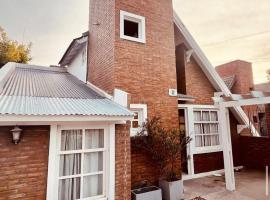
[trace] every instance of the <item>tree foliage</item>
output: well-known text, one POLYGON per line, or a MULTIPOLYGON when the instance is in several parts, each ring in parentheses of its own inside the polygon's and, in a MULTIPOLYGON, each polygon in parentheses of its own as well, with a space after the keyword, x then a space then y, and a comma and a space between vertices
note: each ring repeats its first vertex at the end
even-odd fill
POLYGON ((30 53, 31 49, 31 43, 27 44, 21 44, 14 40, 9 39, 6 32, 5 32, 3 28, 0 27, 0 64, 5 64, 9 62, 26 63, 28 63, 31 59, 30 53))
POLYGON ((133 145, 144 150, 149 153, 149 154, 155 163, 158 167, 160 176, 164 178, 168 181, 174 181, 182 178, 178 176, 179 172, 180 156, 183 151, 188 143, 190 143, 191 139, 190 137, 186 137, 184 133, 176 129, 169 130, 162 127, 161 121, 159 117, 154 117, 147 121, 142 127, 140 132, 133 139, 133 145), (147 136, 144 135, 147 131, 147 136))

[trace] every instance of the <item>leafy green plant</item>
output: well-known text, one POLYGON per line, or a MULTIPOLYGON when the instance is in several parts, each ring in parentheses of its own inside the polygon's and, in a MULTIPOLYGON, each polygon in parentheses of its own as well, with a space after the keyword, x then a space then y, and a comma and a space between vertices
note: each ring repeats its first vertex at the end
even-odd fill
POLYGON ((191 139, 190 137, 186 137, 184 133, 176 129, 165 129, 162 125, 160 117, 154 117, 145 123, 144 123, 140 131, 133 139, 133 145, 144 150, 149 153, 149 154, 155 163, 158 167, 160 176, 165 178, 168 182, 175 181, 182 178, 178 176, 180 168, 178 167, 180 164, 180 156, 182 152, 185 148, 188 143, 190 143, 191 139))

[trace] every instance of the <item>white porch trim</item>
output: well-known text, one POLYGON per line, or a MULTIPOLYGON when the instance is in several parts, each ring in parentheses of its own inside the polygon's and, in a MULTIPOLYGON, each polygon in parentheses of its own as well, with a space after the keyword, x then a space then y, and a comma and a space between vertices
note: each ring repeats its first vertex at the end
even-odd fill
POLYGON ((32 116, 24 115, 0 115, 0 125, 12 125, 24 122, 24 123, 31 122, 30 125, 32 124, 39 125, 48 125, 55 124, 63 122, 72 122, 70 123, 79 122, 119 122, 123 123, 123 121, 130 120, 134 117, 132 116, 75 116, 77 115, 71 116, 36 116, 30 115, 32 116))
POLYGON ((222 135, 223 153, 225 173, 226 184, 226 188, 231 191, 235 190, 235 178, 234 174, 232 149, 230 128, 227 128, 230 126, 229 119, 229 111, 228 109, 232 107, 243 106, 263 104, 269 104, 270 102, 270 93, 266 93, 257 91, 254 91, 250 93, 252 94, 243 95, 233 94, 229 96, 219 97, 213 97, 213 99, 220 110, 220 116, 221 122, 220 124, 222 135))
POLYGON ((57 162, 56 158, 57 140, 57 125, 51 125, 50 128, 49 151, 48 166, 47 185, 46 199, 49 200, 53 200, 55 199, 57 195, 53 192, 52 191, 57 187, 54 180, 57 176, 57 170, 59 170, 55 168, 55 163, 57 162))
POLYGON ((222 137, 223 156, 224 162, 225 175, 226 185, 226 189, 230 191, 234 191, 235 189, 235 183, 234 168, 232 151, 231 136, 230 127, 229 110, 222 106, 220 106, 219 118, 220 120, 220 129, 222 137))

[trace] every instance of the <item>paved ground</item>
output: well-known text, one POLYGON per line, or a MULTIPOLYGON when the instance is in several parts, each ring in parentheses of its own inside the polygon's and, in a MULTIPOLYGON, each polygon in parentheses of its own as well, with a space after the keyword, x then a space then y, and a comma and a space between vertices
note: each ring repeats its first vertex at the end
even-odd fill
MULTIPOLYGON (((185 195, 185 199, 189 200, 197 197, 201 197, 207 200, 270 200, 270 196, 267 197, 265 194, 265 172, 261 171, 242 170, 241 172, 235 172, 236 178, 236 191, 230 192, 225 189, 225 181, 224 176, 220 177, 211 176, 198 179, 184 181, 185 195)), ((270 192, 270 186, 269 189, 270 192)))

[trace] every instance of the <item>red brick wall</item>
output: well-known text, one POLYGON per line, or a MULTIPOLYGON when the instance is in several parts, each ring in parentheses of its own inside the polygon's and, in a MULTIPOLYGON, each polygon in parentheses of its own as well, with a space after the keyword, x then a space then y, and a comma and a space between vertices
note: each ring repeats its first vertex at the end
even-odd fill
MULTIPOLYGON (((204 104, 209 105, 213 104, 212 98, 214 94, 216 91, 196 61, 191 57, 191 58, 190 62, 184 64, 185 69, 179 70, 180 71, 185 73, 185 75, 178 74, 178 79, 182 80, 183 75, 185 78, 185 82, 186 94, 189 95, 193 96, 196 98, 194 103, 192 104, 204 104)), ((183 37, 181 33, 176 26, 174 26, 175 44, 175 45, 179 46, 180 45, 185 46, 183 37)), ((180 57, 179 53, 181 52, 177 52, 176 57, 180 57)))
POLYGON ((186 89, 187 95, 190 95, 195 97, 196 98, 194 102, 192 103, 197 104, 203 104, 212 105, 213 103, 212 97, 214 96, 214 92, 216 92, 216 91, 200 67, 192 57, 190 62, 186 64, 186 89))
MULTIPOLYGON (((130 93, 131 99, 131 103, 140 104, 147 104, 148 110, 148 117, 161 116, 165 126, 172 128, 178 128, 178 119, 177 98, 168 96, 169 88, 177 88, 176 83, 175 50, 173 28, 173 17, 172 2, 167 0, 155 1, 140 1, 128 0, 124 1, 116 0, 116 13, 115 20, 116 24, 115 33, 115 63, 114 67, 115 71, 115 87, 130 93), (120 10, 122 10, 146 17, 146 43, 144 44, 120 39, 119 26, 119 18, 120 10)), ((149 160, 148 156, 136 149, 132 149, 131 161, 132 177, 132 186, 144 180, 149 180, 150 183, 156 183, 158 178, 155 173, 155 166, 151 167, 144 161, 149 160)))
POLYGON ((233 94, 234 93, 239 94, 244 94, 249 93, 251 88, 254 88, 253 73, 252 68, 252 64, 248 62, 239 60, 236 60, 216 67, 216 71, 218 72, 221 77, 224 77, 232 75, 236 75, 235 83, 231 90, 233 94))
POLYGON ((177 98, 168 96, 168 92, 169 88, 176 88, 175 50, 173 28, 173 12, 171 0, 151 1, 140 1, 128 0, 124 1, 116 0, 116 23, 115 62, 115 87, 122 89, 131 94, 131 103, 147 103, 149 117, 156 115, 162 115, 164 121, 173 123, 166 123, 166 125, 177 127, 178 116, 177 112, 177 98), (119 14, 121 9, 122 10, 126 11, 146 17, 146 43, 143 44, 120 39, 119 14))
MULTIPOLYGON (((231 92, 237 94, 245 94, 250 93, 251 90, 253 90, 254 86, 252 63, 240 60, 236 60, 216 67, 216 69, 220 76, 223 77, 234 75, 235 75, 235 82, 232 88, 231 87, 231 92)), ((245 112, 251 121, 257 129, 258 131, 259 129, 259 124, 254 122, 253 120, 253 116, 256 116, 258 119, 258 110, 256 105, 254 106, 244 106, 243 108, 245 112)))
POLYGON ((91 0, 90 3, 89 37, 88 54, 88 80, 95 85, 111 94, 113 90, 114 86, 114 47, 115 33, 114 35, 115 26, 114 22, 115 10, 114 11, 115 4, 113 0, 91 0))
POLYGON ((131 186, 131 168, 130 153, 131 155, 130 148, 130 126, 128 125, 116 125, 116 136, 115 140, 116 140, 115 144, 116 148, 115 150, 116 156, 116 164, 115 168, 116 168, 115 174, 116 178, 115 183, 116 183, 115 190, 116 190, 115 197, 116 200, 130 200, 131 198, 130 194, 131 186))
POLYGON ((21 127, 23 130, 22 140, 19 144, 15 145, 11 142, 12 138, 11 137, 10 130, 14 127, 0 127, 0 170, 1 168, 0 177, 0 200, 14 199, 33 200, 39 200, 46 199, 47 170, 48 162, 49 138, 49 127, 45 126, 32 127, 28 126, 29 127, 21 127))
POLYGON ((245 166, 249 168, 260 169, 264 169, 266 165, 270 166, 270 139, 268 138, 261 137, 257 137, 241 136, 240 140, 241 144, 241 154, 244 167, 245 166))

